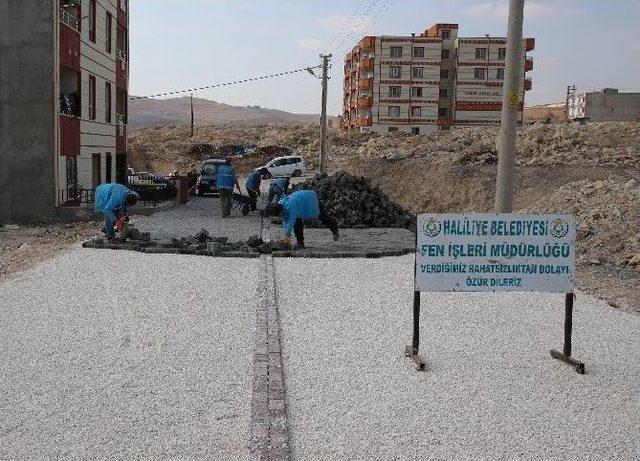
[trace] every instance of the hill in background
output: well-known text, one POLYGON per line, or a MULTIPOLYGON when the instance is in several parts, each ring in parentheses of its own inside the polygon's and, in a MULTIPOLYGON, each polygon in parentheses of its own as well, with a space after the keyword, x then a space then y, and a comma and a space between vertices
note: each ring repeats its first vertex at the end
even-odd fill
MULTIPOLYGON (((203 126, 226 125, 231 124, 250 125, 308 123, 319 123, 320 116, 316 114, 297 114, 275 109, 269 109, 256 106, 235 106, 199 98, 194 98, 195 125, 203 126)), ((185 97, 168 99, 136 99, 129 101, 129 126, 133 129, 161 126, 190 124, 190 97, 185 97)))

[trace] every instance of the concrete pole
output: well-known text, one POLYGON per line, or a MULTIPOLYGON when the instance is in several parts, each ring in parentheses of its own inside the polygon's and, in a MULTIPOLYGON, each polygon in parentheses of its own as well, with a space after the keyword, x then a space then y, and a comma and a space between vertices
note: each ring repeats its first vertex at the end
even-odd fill
POLYGON ((322 67, 323 65, 322 80, 322 97, 321 120, 320 119, 321 127, 321 141, 319 165, 319 171, 321 175, 324 172, 326 159, 327 115, 327 98, 328 76, 328 62, 332 55, 319 55, 323 60, 322 67))
POLYGON ((523 57, 522 40, 522 35, 524 0, 510 0, 505 71, 501 115, 501 126, 498 144, 498 165, 495 204, 495 212, 500 213, 508 213, 512 211, 513 201, 513 182, 516 153, 516 131, 518 118, 519 98, 521 91, 520 85, 523 79, 522 62, 523 57))

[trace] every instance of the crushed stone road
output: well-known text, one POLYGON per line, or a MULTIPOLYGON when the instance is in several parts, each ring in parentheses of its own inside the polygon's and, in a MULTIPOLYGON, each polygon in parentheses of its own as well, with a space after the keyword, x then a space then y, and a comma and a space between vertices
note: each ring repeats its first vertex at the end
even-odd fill
POLYGON ((411 340, 413 283, 412 256, 374 260, 315 260, 277 259, 278 293, 283 339, 283 358, 294 459, 505 459, 524 458, 555 459, 638 459, 640 453, 640 318, 612 308, 580 292, 574 308, 574 356, 586 363, 586 375, 578 375, 573 369, 549 357, 549 349, 562 347, 564 295, 536 294, 423 294, 421 321, 421 352, 426 360, 428 372, 417 372, 402 351, 411 340))
POLYGON ((0 312, 0 459, 165 459, 170 458, 234 460, 248 458, 248 438, 250 421, 258 266, 256 261, 175 256, 73 249, 0 285, 3 308, 0 312))

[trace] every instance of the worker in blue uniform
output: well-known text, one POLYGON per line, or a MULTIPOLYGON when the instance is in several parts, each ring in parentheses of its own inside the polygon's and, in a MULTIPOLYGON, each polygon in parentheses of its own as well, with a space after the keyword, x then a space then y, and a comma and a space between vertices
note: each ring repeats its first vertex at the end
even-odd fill
POLYGON ((126 214, 127 208, 136 204, 139 197, 137 193, 131 190, 122 184, 112 183, 108 183, 98 186, 95 191, 94 209, 103 214, 105 221, 102 231, 109 240, 115 237, 115 227, 117 223, 123 224, 127 218, 126 214))
POLYGON ((265 168, 257 168, 252 171, 247 180, 245 186, 247 190, 248 196, 252 199, 251 210, 254 211, 257 209, 257 197, 261 195, 260 189, 261 181, 264 178, 268 175, 268 170, 265 168))
POLYGON ((329 228, 333 235, 335 241, 339 240, 339 234, 338 225, 336 219, 329 214, 319 199, 317 192, 313 190, 299 190, 281 198, 276 208, 276 212, 282 215, 282 224, 283 236, 279 241, 287 246, 291 246, 291 234, 294 233, 296 238, 298 248, 304 248, 304 220, 317 219, 329 228))
POLYGON ((290 183, 290 179, 287 177, 282 178, 278 178, 271 181, 268 193, 267 204, 269 206, 275 206, 279 202, 280 198, 288 193, 290 183))
POLYGON ((236 174, 235 168, 231 164, 230 158, 227 157, 224 164, 218 165, 216 168, 216 187, 218 188, 220 201, 222 210, 222 217, 225 218, 230 217, 234 184, 240 193, 240 188, 236 174))

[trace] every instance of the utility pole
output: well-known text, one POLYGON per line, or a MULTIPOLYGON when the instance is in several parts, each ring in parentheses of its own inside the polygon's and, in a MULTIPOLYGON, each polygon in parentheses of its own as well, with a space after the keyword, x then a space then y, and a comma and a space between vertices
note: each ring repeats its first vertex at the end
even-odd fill
POLYGON ((565 105, 565 115, 567 122, 569 119, 569 101, 571 96, 576 90, 576 86, 574 85, 567 85, 567 91, 565 105))
POLYGON ((500 213, 508 213, 512 211, 513 201, 513 182, 516 152, 516 132, 518 117, 520 86, 523 76, 521 67, 523 58, 522 39, 524 0, 510 0, 508 26, 505 72, 502 101, 501 118, 501 126, 498 144, 498 165, 495 204, 495 212, 500 213))
POLYGON ((193 97, 193 93, 191 93, 190 98, 190 106, 191 116, 190 121, 191 131, 191 135, 189 136, 193 137, 194 135, 194 116, 193 97))
POLYGON ((322 59, 322 97, 321 120, 320 119, 321 127, 321 141, 319 165, 319 171, 322 175, 326 166, 327 128, 327 99, 328 75, 329 61, 332 56, 331 54, 325 55, 320 54, 320 58, 322 59))

